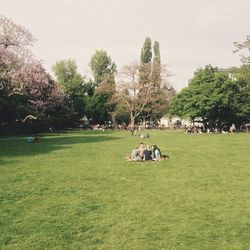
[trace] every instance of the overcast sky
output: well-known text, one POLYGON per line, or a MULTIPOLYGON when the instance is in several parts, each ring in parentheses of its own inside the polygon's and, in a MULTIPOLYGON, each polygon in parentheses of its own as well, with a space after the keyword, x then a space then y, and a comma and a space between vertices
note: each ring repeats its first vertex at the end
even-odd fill
POLYGON ((0 0, 0 13, 27 28, 34 34, 37 39, 33 49, 34 54, 43 61, 45 67, 50 73, 53 64, 58 60, 72 58, 76 60, 79 70, 82 74, 90 75, 89 62, 96 49, 105 49, 119 68, 137 59, 140 60, 140 51, 146 36, 150 37, 152 41, 159 40, 162 62, 169 65, 169 70, 173 75, 170 79, 170 83, 178 90, 187 85, 188 81, 192 77, 195 70, 208 64, 224 68, 225 67, 241 65, 239 55, 233 53, 234 48, 233 41, 244 41, 250 33, 250 0, 115 0, 0 0))

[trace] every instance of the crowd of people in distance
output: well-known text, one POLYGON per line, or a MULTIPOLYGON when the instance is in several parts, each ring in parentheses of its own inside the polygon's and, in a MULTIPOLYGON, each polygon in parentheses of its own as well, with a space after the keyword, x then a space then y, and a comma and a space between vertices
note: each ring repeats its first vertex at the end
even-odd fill
POLYGON ((204 129, 202 126, 188 126, 186 129, 186 134, 196 133, 200 134, 203 133, 204 129))
POLYGON ((217 125, 213 127, 210 127, 206 129, 202 125, 198 126, 191 126, 191 125, 185 128, 186 134, 198 133, 199 134, 205 133, 210 134, 216 134, 223 133, 221 134, 231 133, 235 133, 237 131, 234 123, 231 123, 233 124, 229 127, 225 126, 221 127, 217 126, 217 125))
POLYGON ((145 146, 143 142, 142 141, 139 145, 139 146, 132 150, 131 155, 128 157, 127 158, 128 161, 137 161, 135 162, 142 161, 158 161, 165 160, 169 159, 169 156, 165 155, 162 155, 160 149, 156 146, 158 145, 153 145, 152 144, 151 149, 149 145, 147 145, 145 146))

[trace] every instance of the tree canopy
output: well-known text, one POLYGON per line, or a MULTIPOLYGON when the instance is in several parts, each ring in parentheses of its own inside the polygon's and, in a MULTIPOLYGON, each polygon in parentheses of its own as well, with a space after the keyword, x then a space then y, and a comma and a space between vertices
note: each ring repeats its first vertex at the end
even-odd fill
POLYGON ((193 78, 189 84, 189 86, 181 90, 181 92, 175 97, 171 103, 170 115, 177 115, 181 117, 190 118, 193 120, 197 117, 202 117, 204 121, 208 122, 210 124, 224 124, 237 123, 245 121, 246 122, 250 120, 249 111, 245 106, 248 106, 245 94, 242 91, 241 83, 231 74, 219 70, 218 68, 209 65, 204 68, 198 69, 195 73, 193 78))

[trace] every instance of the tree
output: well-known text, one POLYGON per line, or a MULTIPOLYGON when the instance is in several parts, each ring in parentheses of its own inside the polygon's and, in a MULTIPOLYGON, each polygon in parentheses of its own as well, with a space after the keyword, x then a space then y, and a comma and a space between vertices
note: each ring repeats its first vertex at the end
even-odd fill
POLYGON ((68 106, 71 111, 70 110, 71 116, 67 118, 70 119, 73 123, 79 121, 79 119, 83 117, 85 113, 85 99, 86 87, 84 84, 84 77, 80 74, 77 71, 77 66, 75 60, 68 59, 70 60, 61 60, 57 62, 56 63, 53 67, 53 70, 56 77, 58 83, 64 88, 65 92, 68 96, 68 106))
POLYGON ((152 50, 151 39, 148 37, 146 37, 142 48, 141 51, 141 55, 140 69, 140 76, 139 81, 141 85, 146 84, 151 80, 149 80, 151 72, 151 68, 152 50))
POLYGON ((161 77, 161 62, 160 53, 159 42, 157 41, 156 40, 153 47, 154 51, 153 65, 152 70, 152 80, 154 83, 156 88, 160 88, 162 80, 161 77))
POLYGON ((90 65, 94 78, 95 91, 92 97, 88 98, 88 102, 87 109, 88 117, 92 119, 92 121, 101 123, 102 122, 112 119, 113 113, 115 110, 116 103, 114 101, 115 87, 116 89, 115 83, 116 65, 107 54, 107 52, 103 50, 97 50, 90 60, 90 65), (97 104, 97 99, 99 103, 97 104))
POLYGON ((116 66, 114 62, 112 62, 111 58, 108 56, 106 51, 102 50, 96 50, 95 54, 92 57, 90 62, 90 66, 94 77, 94 80, 98 87, 104 81, 111 83, 111 84, 115 82, 114 77, 114 76, 116 72, 116 66))
POLYGON ((140 76, 140 83, 147 86, 150 81, 151 85, 151 97, 152 95, 151 101, 146 104, 143 110, 140 115, 145 124, 147 118, 148 119, 153 120, 157 120, 163 115, 167 112, 168 107, 170 98, 172 98, 173 94, 175 95, 175 90, 173 93, 173 88, 169 85, 167 80, 169 76, 166 65, 161 65, 160 46, 158 41, 154 42, 153 50, 154 54, 153 58, 153 62, 151 62, 152 57, 151 46, 151 42, 150 38, 146 38, 141 53, 140 76))
POLYGON ((7 50, 8 52, 12 52, 18 58, 20 62, 29 62, 29 61, 34 59, 33 55, 31 53, 30 48, 35 40, 34 36, 25 28, 22 26, 15 23, 11 20, 1 15, 0 18, 0 48, 7 50))
POLYGON ((240 95, 238 101, 237 117, 239 118, 239 121, 245 122, 249 122, 250 120, 250 65, 246 64, 243 64, 240 68, 235 67, 228 69, 229 74, 231 74, 234 79, 237 80, 240 90, 240 95))
POLYGON ((238 114, 242 119, 249 122, 250 118, 250 66, 250 36, 248 35, 247 35, 246 39, 247 40, 241 43, 236 42, 234 43, 237 48, 238 49, 233 52, 246 51, 247 55, 243 53, 241 55, 241 60, 243 63, 242 67, 229 69, 229 71, 238 81, 240 83, 241 93, 240 107, 241 107, 240 111, 238 114))
POLYGON ((1 16, 0 19, 0 99, 0 125, 7 126, 13 125, 14 128, 21 126, 20 121, 26 121, 30 118, 40 121, 48 118, 48 112, 57 106, 64 97, 63 91, 51 78, 45 71, 40 62, 35 59, 31 53, 29 48, 32 44, 34 40, 33 35, 20 25, 16 24, 6 17, 1 16))
MULTIPOLYGON (((188 87, 184 88, 173 100, 171 103, 170 115, 177 115, 181 117, 190 118, 193 120, 197 117, 202 117, 205 122, 211 124, 217 123, 219 125, 225 124, 230 125, 230 123, 239 123, 243 121, 240 115, 243 102, 240 83, 229 74, 226 72, 221 72, 216 68, 209 65, 196 71, 194 76, 188 87)), ((250 118, 245 117, 246 120, 250 118)))
POLYGON ((168 100, 164 87, 157 91, 154 87, 154 84, 149 77, 148 82, 140 83, 140 77, 142 70, 148 71, 148 64, 144 64, 144 68, 136 62, 130 64, 123 67, 120 73, 121 80, 117 85, 117 90, 118 92, 116 97, 119 103, 124 103, 124 108, 126 108, 130 115, 130 122, 132 127, 134 127, 136 118, 138 118, 140 115, 150 113, 151 117, 153 115, 157 117, 166 112, 166 110, 169 99, 168 100))
POLYGON ((141 51, 141 63, 150 63, 152 58, 152 56, 151 39, 148 37, 146 37, 142 48, 141 51))
POLYGON ((0 108, 0 115, 4 120, 6 116, 6 109, 8 105, 8 109, 9 113, 14 113, 10 110, 13 108, 13 98, 11 97, 14 87, 11 81, 11 75, 21 68, 25 61, 29 61, 31 58, 29 51, 29 48, 32 44, 34 40, 34 36, 23 27, 15 23, 11 20, 3 16, 0 16, 0 91, 1 95, 0 100, 1 107, 0 108), (1 113, 4 112, 5 114, 1 113))
POLYGON ((11 76, 11 81, 14 86, 14 91, 11 95, 18 95, 23 96, 25 101, 26 107, 26 116, 31 115, 35 116, 36 118, 41 117, 46 115, 47 111, 56 106, 60 105, 64 96, 63 90, 57 85, 45 71, 41 64, 37 62, 37 63, 24 64, 20 69, 14 72, 11 76))
POLYGON ((248 64, 249 66, 250 62, 250 54, 249 56, 250 50, 250 35, 247 35, 246 39, 247 40, 241 43, 235 42, 234 45, 238 48, 233 52, 238 52, 244 50, 242 51, 246 50, 248 54, 247 56, 243 54, 241 54, 241 60, 244 64, 248 64))
POLYGON ((153 101, 154 96, 152 90, 154 85, 150 81, 141 85, 140 80, 140 76, 142 72, 148 70, 146 63, 144 68, 136 62, 130 64, 123 67, 120 73, 121 81, 117 86, 117 90, 118 92, 117 97, 119 102, 123 102, 130 114, 130 119, 131 127, 134 127, 135 123, 135 119, 142 113, 146 105, 153 101))

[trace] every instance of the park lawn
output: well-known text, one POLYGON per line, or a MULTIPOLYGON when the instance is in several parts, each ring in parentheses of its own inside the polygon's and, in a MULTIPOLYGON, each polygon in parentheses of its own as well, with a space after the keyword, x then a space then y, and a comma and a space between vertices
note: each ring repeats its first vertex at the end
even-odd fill
POLYGON ((142 139, 130 135, 128 131, 118 132, 73 131, 68 132, 43 135, 41 142, 31 144, 23 137, 0 138, 0 248, 5 249, 250 249, 250 133, 227 134, 223 135, 197 134, 188 135, 177 131, 150 131, 150 139, 142 139), (136 162, 128 162, 124 159, 140 141, 151 144, 157 143, 163 153, 167 153, 171 156, 169 161, 140 163, 136 162))

